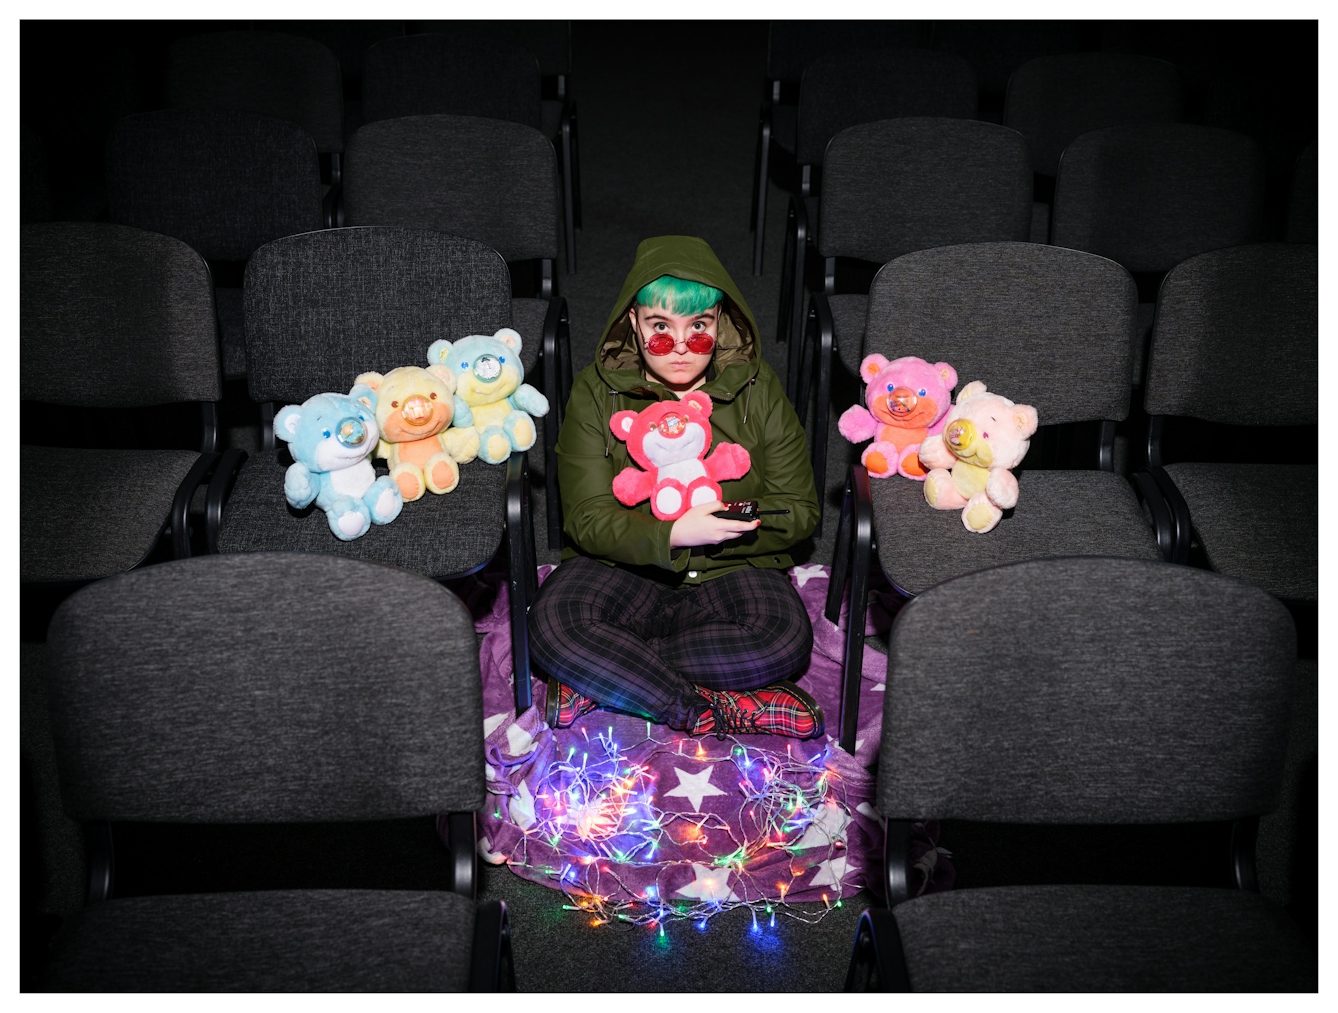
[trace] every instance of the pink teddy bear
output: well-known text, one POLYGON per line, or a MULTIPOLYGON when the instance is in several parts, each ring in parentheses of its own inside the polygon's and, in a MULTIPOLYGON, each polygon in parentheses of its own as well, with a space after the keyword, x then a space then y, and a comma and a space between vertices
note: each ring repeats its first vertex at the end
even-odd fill
POLYGON ((877 353, 865 357, 859 370, 866 383, 865 399, 868 406, 852 405, 839 419, 838 430, 854 444, 873 437, 874 441, 863 452, 861 461, 871 477, 884 478, 897 474, 922 482, 928 472, 921 464, 917 451, 925 437, 943 431, 943 419, 951 404, 951 391, 957 382, 957 372, 945 362, 931 364, 921 358, 910 356, 889 360, 877 353))
POLYGON ((993 529, 1002 517, 1002 511, 1017 505, 1019 484, 1010 470, 1020 464, 1029 449, 1029 438, 1039 426, 1035 407, 1015 403, 996 394, 988 393, 984 382, 974 381, 962 388, 952 409, 945 415, 943 433, 926 438, 918 451, 923 464, 932 469, 925 479, 924 492, 929 506, 941 510, 962 508, 961 520, 968 530, 983 534, 993 529))

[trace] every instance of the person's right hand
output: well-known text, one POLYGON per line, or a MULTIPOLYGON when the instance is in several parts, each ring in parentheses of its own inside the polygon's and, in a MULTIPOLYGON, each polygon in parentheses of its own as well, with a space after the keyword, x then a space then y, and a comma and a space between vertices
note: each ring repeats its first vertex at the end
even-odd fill
POLYGON ((670 535, 670 548, 676 548, 718 544, 753 530, 761 524, 760 520, 747 521, 726 519, 713 516, 713 512, 725 510, 725 505, 718 500, 693 507, 673 522, 670 535))

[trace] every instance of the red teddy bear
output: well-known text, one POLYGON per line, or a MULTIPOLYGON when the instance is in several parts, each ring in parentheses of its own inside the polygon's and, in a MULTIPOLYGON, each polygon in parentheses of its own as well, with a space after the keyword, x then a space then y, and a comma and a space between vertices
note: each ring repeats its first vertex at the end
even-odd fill
POLYGON ((721 499, 720 481, 738 479, 748 471, 752 463, 748 451, 738 444, 720 443, 709 459, 705 459, 712 442, 712 430, 708 420, 713 407, 709 395, 693 391, 679 400, 661 401, 639 412, 626 410, 615 413, 609 423, 614 436, 627 443, 630 455, 645 471, 629 466, 614 478, 612 488, 617 500, 630 507, 650 497, 652 514, 662 520, 675 520, 693 506, 721 499))

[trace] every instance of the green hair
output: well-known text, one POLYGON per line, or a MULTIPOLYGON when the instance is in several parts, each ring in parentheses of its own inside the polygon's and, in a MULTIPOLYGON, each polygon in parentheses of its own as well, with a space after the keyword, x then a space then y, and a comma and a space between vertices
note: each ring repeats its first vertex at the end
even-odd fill
POLYGON ((668 275, 663 275, 639 289, 635 297, 636 304, 648 307, 657 306, 667 309, 672 313, 685 316, 693 316, 704 312, 720 304, 724 296, 722 291, 705 284, 668 275))

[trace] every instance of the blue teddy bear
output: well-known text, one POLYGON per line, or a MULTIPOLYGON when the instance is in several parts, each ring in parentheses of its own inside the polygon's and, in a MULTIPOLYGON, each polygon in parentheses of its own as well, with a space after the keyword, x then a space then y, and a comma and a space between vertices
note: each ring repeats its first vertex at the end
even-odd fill
POLYGON ((398 516, 404 503, 399 488, 388 476, 376 477, 370 456, 377 445, 379 432, 375 418, 376 393, 370 386, 356 384, 348 395, 328 393, 317 394, 300 405, 288 405, 274 416, 274 435, 288 442, 295 462, 286 470, 284 488, 287 503, 300 510, 314 502, 326 512, 331 530, 340 540, 351 541, 366 533, 372 523, 387 524, 398 516))
POLYGON ((532 417, 542 417, 550 410, 547 398, 531 385, 523 383, 524 373, 520 362, 521 336, 512 328, 502 328, 493 335, 471 335, 453 343, 444 339, 433 342, 428 351, 429 364, 448 366, 456 378, 456 412, 452 427, 444 434, 448 454, 461 464, 477 457, 492 465, 506 462, 513 451, 526 451, 536 442, 536 428, 532 417), (460 411, 461 401, 468 408, 460 411))

